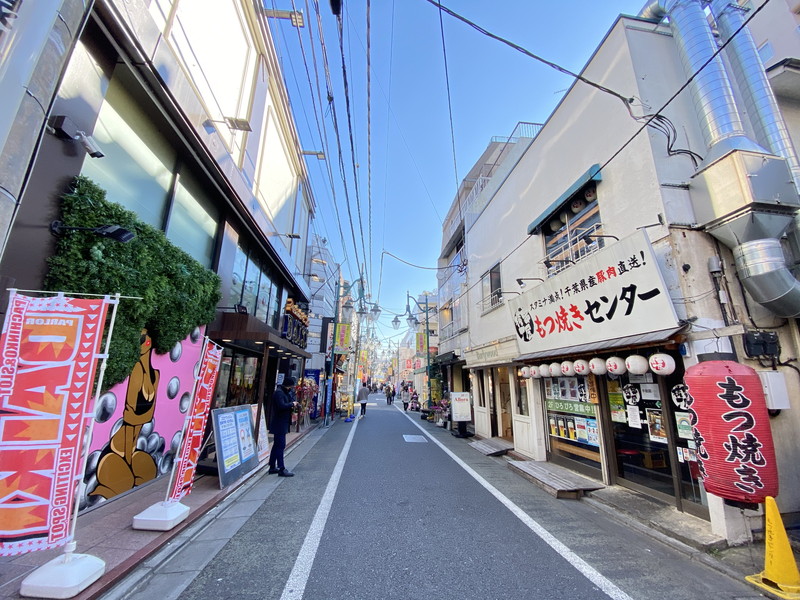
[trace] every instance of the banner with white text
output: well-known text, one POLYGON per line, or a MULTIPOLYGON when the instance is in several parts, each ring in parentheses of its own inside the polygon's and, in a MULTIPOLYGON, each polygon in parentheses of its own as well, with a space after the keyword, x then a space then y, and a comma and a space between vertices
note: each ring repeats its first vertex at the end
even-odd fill
POLYGON ((0 342, 1 361, 0 372, 0 484, 0 557, 60 546, 72 539, 71 517, 74 509, 76 488, 82 477, 81 445, 87 424, 93 417, 93 386, 110 298, 79 299, 60 296, 40 298, 21 295, 12 291, 0 342))
POLYGON ((222 347, 208 340, 202 358, 198 384, 183 437, 176 467, 176 475, 169 497, 170 501, 178 501, 191 492, 195 473, 208 415, 212 400, 222 354, 222 347))

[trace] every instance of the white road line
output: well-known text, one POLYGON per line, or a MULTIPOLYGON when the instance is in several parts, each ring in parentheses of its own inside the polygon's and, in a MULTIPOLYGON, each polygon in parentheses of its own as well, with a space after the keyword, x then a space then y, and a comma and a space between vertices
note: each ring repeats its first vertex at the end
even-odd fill
POLYGON ((301 600, 303 596, 310 573, 330 511, 332 504, 359 420, 355 420, 335 466, 330 479, 314 517, 281 596, 281 600, 301 600))
POLYGON ((601 574, 551 534, 542 526, 462 460, 435 438, 420 425, 416 423, 406 414, 407 418, 433 442, 437 445, 483 487, 496 498, 533 532, 595 585, 608 595, 612 600, 633 600, 629 596, 601 574))

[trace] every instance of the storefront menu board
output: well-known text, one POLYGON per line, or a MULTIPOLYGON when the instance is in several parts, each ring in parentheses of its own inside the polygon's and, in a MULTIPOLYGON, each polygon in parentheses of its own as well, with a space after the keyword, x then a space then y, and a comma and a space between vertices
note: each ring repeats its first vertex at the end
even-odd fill
POLYGON ((547 416, 550 435, 594 446, 599 446, 599 437, 595 405, 587 403, 547 399, 547 416))
POLYGON ((468 422, 472 420, 470 394, 467 392, 451 392, 450 396, 451 404, 452 421, 457 422, 464 421, 468 422))
POLYGON ((258 465, 258 458, 253 434, 254 428, 250 405, 243 405, 212 410, 213 427, 220 487, 224 488, 242 477, 258 465))

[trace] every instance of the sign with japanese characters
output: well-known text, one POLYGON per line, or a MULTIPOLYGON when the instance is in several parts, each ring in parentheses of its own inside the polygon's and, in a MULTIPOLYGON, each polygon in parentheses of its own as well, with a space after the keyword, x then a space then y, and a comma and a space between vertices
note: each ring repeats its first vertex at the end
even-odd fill
POLYGON ((189 410, 175 470, 177 474, 172 486, 169 496, 170 501, 178 501, 191 492, 198 458, 205 431, 206 423, 212 399, 222 354, 222 347, 212 342, 207 340, 201 360, 201 366, 194 398, 189 410))
POLYGON ((762 385, 756 371, 749 366, 730 361, 706 361, 686 369, 684 380, 688 388, 688 410, 700 473, 707 491, 725 499, 760 504, 769 496, 775 497, 778 493, 778 475, 771 429, 762 385))
POLYGON ((348 354, 351 350, 351 325, 348 323, 337 323, 336 328, 334 346, 334 354, 348 354))
POLYGON ((84 462, 81 451, 88 421, 94 417, 92 393, 95 381, 95 371, 100 355, 109 298, 78 299, 61 296, 42 298, 29 297, 12 292, 0 342, 2 361, 0 373, 0 481, 3 491, 0 495, 0 557, 57 547, 72 540, 71 524, 77 486, 82 482, 84 462))
POLYGON ((641 230, 580 261, 575 265, 518 296, 509 299, 507 303, 517 336, 520 352, 524 354, 544 351, 582 344, 601 342, 629 336, 679 327, 673 305, 645 231, 641 230))

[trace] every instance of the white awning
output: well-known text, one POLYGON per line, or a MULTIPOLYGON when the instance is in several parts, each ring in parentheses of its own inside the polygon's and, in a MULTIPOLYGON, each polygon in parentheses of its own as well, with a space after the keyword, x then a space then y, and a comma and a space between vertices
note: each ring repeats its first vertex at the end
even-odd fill
POLYGON ((550 348, 546 350, 526 354, 519 357, 517 361, 523 361, 560 356, 569 356, 594 352, 604 352, 619 347, 644 345, 664 342, 683 329, 684 325, 679 327, 601 341, 558 348, 550 348))

